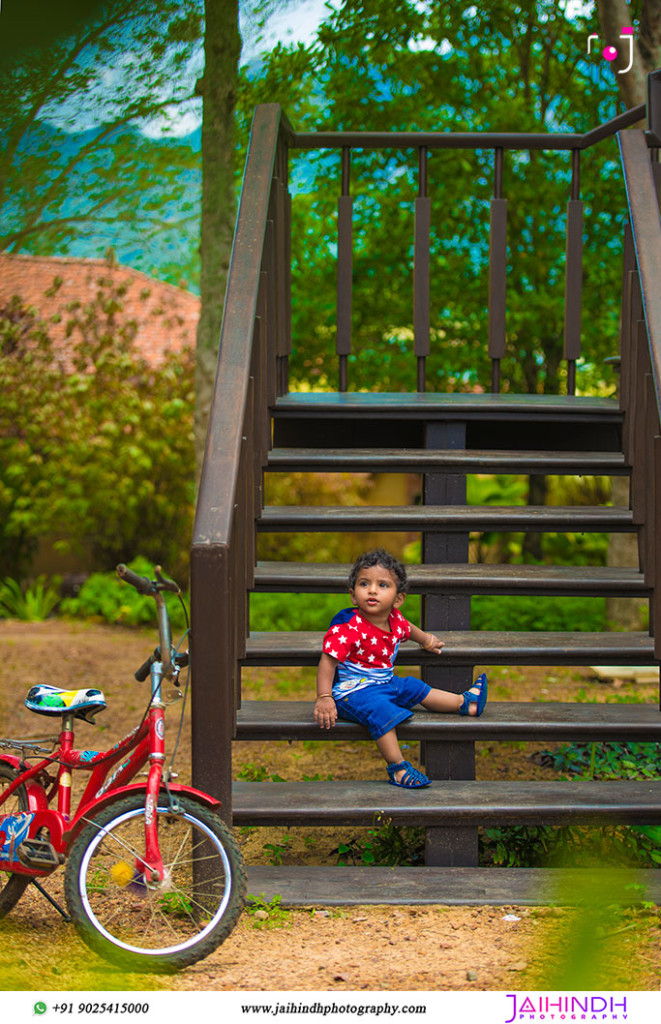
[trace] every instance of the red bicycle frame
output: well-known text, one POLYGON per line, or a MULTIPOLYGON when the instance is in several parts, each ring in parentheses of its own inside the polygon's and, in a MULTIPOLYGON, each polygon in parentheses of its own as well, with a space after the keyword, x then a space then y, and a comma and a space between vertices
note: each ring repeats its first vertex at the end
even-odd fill
MULTIPOLYGON (((2 754, 0 759, 17 770, 19 776, 0 794, 0 830, 20 831, 20 841, 15 842, 16 850, 22 841, 44 837, 42 830, 47 832, 49 841, 61 863, 65 860, 68 848, 80 827, 103 805, 117 800, 127 792, 141 790, 145 792, 145 853, 142 869, 150 873, 150 880, 158 881, 164 870, 158 842, 156 810, 163 777, 165 754, 165 706, 161 697, 162 679, 176 680, 177 668, 173 665, 169 624, 163 596, 158 592, 156 599, 159 618, 160 650, 168 653, 162 661, 153 660, 150 667, 152 696, 148 712, 140 725, 106 752, 74 750, 73 714, 65 712, 57 750, 29 768, 17 756, 2 754), (2 816, 2 806, 22 785, 27 795, 28 811, 2 816), (72 817, 72 773, 75 769, 92 772, 72 817), (128 784, 148 761, 149 769, 146 784, 128 784), (59 765, 56 778, 49 775, 48 768, 55 763, 59 765), (57 810, 48 806, 57 793, 57 810)), ((15 853, 10 837, 8 859, 0 859, 0 870, 37 877, 50 874, 56 865, 30 866, 22 862, 15 853)), ((168 789, 172 794, 183 793, 215 810, 220 804, 207 794, 191 787, 168 783, 168 789)))

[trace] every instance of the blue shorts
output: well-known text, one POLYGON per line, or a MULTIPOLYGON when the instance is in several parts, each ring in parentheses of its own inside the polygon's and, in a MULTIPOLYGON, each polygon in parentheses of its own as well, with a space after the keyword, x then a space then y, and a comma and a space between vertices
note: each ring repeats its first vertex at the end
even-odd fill
POLYGON ((412 716, 411 708, 424 700, 431 690, 430 686, 417 678, 394 676, 389 683, 375 683, 339 696, 336 701, 338 717, 366 726, 372 738, 376 740, 412 716))

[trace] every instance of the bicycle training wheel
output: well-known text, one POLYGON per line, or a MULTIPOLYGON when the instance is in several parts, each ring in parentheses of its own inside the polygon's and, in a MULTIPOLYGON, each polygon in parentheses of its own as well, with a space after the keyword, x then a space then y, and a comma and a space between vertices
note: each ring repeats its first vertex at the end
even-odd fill
MULTIPOLYGON (((30 876, 0 871, 0 918, 6 915, 16 904, 30 882, 30 876)), ((0 808, 0 817, 9 814, 15 814, 28 811, 28 801, 26 789, 22 784, 0 808)), ((15 769, 8 764, 0 762, 0 794, 5 791, 19 774, 15 769)))
POLYGON ((215 813, 184 796, 176 796, 180 808, 175 814, 165 805, 158 807, 158 840, 166 874, 157 884, 146 878, 140 861, 145 849, 144 794, 135 793, 100 811, 79 833, 72 845, 65 873, 66 904, 80 937, 97 953, 113 962, 142 971, 169 972, 183 968, 209 955, 228 937, 239 917, 245 901, 245 870, 242 857, 232 833, 215 813))

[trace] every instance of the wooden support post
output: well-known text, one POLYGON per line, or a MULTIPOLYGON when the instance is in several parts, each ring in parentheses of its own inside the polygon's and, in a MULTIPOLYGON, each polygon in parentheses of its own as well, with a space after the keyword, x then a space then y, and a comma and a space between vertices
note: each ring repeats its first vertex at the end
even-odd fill
POLYGON ((192 769, 194 786, 218 798, 222 805, 221 814, 228 825, 232 825, 232 781, 231 742, 235 733, 234 669, 235 655, 229 611, 231 602, 229 561, 230 554, 227 548, 216 545, 193 544, 191 561, 191 648, 193 668, 192 707, 192 769))
MULTIPOLYGON (((477 866, 477 831, 472 827, 428 828, 426 839, 426 865, 477 866)), ((474 742, 425 742, 424 757, 426 771, 433 779, 475 779, 474 742)), ((468 629, 470 624, 470 597, 430 595, 423 599, 423 628, 434 631, 442 637, 444 631, 450 629, 468 629)), ((426 563, 463 563, 468 561, 468 533, 424 533, 422 559, 426 563)), ((466 504, 466 474, 429 474, 424 475, 424 503, 431 505, 466 504)), ((459 693, 472 684, 472 669, 467 667, 450 668, 444 667, 441 653, 438 665, 424 666, 423 677, 429 685, 459 693)), ((466 430, 464 423, 432 423, 427 426, 426 447, 437 449, 465 448, 466 430)))

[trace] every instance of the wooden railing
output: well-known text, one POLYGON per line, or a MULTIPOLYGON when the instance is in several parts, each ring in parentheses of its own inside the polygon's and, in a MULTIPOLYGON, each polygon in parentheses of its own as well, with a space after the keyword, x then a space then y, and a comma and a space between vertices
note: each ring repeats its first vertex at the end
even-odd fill
MULTIPOLYGON (((654 161, 650 160, 648 139, 643 131, 626 131, 618 136, 623 165, 630 220, 625 238, 621 332, 621 373, 620 402, 625 415, 624 428, 624 452, 632 467, 632 506, 635 522, 640 525, 640 558, 646 581, 653 589, 657 578, 661 581, 661 543, 658 538, 661 530, 661 223, 659 212, 659 165, 655 148, 660 140, 650 139, 654 161)), ((655 657, 661 657, 661 601, 656 594, 651 601, 650 628, 655 638, 655 657)))
POLYGON ((262 471, 271 442, 270 407, 287 386, 290 331, 289 269, 290 207, 287 186, 287 137, 291 134, 279 105, 263 105, 255 113, 230 264, 221 333, 219 361, 197 507, 191 559, 191 587, 193 691, 193 776, 197 786, 219 797, 230 815, 232 782, 227 771, 218 772, 218 751, 225 756, 235 731, 236 713, 240 700, 237 663, 244 656, 248 624, 247 592, 252 584, 255 562, 255 518, 261 499, 262 471))
POLYGON ((500 362, 505 355, 507 292, 507 238, 508 204, 504 187, 505 153, 516 151, 570 151, 572 156, 572 175, 567 207, 566 235, 564 353, 567 364, 568 394, 575 394, 576 363, 581 353, 581 312, 583 261, 583 204, 580 198, 580 153, 645 117, 646 105, 640 105, 584 134, 560 133, 338 132, 292 133, 291 149, 338 149, 342 154, 338 209, 338 249, 336 354, 338 358, 338 391, 348 390, 348 363, 352 350, 351 324, 353 299, 352 260, 353 200, 350 192, 352 150, 416 150, 418 155, 418 194, 414 202, 413 319, 418 391, 424 391, 426 362, 430 352, 431 305, 430 299, 431 200, 428 193, 428 158, 430 151, 444 149, 493 150, 493 195, 490 205, 489 258, 488 348, 492 369, 491 390, 500 391, 500 362))

